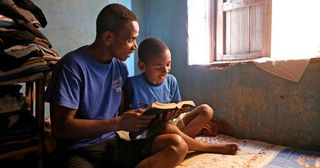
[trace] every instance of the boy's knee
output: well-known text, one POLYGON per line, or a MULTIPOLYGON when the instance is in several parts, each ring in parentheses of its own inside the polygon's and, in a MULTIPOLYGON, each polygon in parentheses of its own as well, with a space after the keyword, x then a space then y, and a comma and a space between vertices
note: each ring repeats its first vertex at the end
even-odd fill
POLYGON ((200 107, 200 110, 203 115, 206 115, 210 118, 212 118, 214 114, 214 112, 213 108, 212 108, 207 104, 202 104, 198 107, 200 107))

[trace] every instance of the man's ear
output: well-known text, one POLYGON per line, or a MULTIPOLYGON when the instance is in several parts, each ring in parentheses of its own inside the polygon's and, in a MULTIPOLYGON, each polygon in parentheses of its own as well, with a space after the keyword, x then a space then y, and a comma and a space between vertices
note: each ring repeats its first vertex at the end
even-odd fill
POLYGON ((145 66, 144 62, 143 62, 139 60, 138 62, 138 66, 139 70, 143 72, 144 70, 145 72, 145 66))
POLYGON ((107 45, 110 45, 113 39, 113 35, 114 36, 112 32, 108 31, 105 31, 102 35, 103 39, 102 37, 104 43, 107 45))

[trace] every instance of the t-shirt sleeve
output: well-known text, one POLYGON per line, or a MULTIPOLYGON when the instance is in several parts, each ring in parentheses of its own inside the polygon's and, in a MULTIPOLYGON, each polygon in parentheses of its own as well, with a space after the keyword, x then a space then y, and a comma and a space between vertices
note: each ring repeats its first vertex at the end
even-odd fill
POLYGON ((49 85, 46 92, 45 99, 48 102, 66 107, 74 109, 78 109, 80 100, 80 96, 81 84, 82 82, 80 77, 81 73, 80 69, 76 64, 75 62, 67 61, 65 61, 55 67, 50 84, 49 85))
POLYGON ((181 97, 179 89, 178 83, 175 77, 173 76, 171 76, 171 82, 170 89, 173 96, 171 102, 176 103, 180 102, 181 101, 181 97))

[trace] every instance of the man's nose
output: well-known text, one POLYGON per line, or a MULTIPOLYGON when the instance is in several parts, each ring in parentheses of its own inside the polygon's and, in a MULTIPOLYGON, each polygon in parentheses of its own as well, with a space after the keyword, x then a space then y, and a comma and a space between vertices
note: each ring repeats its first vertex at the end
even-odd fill
POLYGON ((136 40, 134 40, 133 49, 136 50, 138 49, 138 46, 136 40))

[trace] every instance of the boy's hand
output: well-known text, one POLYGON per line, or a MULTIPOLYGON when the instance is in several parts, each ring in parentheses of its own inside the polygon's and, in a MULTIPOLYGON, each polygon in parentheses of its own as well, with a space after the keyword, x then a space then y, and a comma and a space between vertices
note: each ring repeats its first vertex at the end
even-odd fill
POLYGON ((172 110, 164 114, 163 119, 163 120, 168 121, 177 117, 181 114, 182 111, 178 109, 173 109, 175 110, 172 110))
POLYGON ((131 110, 124 113, 120 116, 119 117, 119 130, 132 131, 137 131, 147 126, 151 120, 156 116, 152 115, 143 115, 141 114, 145 111, 144 110, 138 109, 136 110, 131 110))
POLYGON ((183 111, 180 113, 191 111, 194 107, 187 105, 185 105, 183 106, 181 107, 183 108, 179 109, 183 111))

